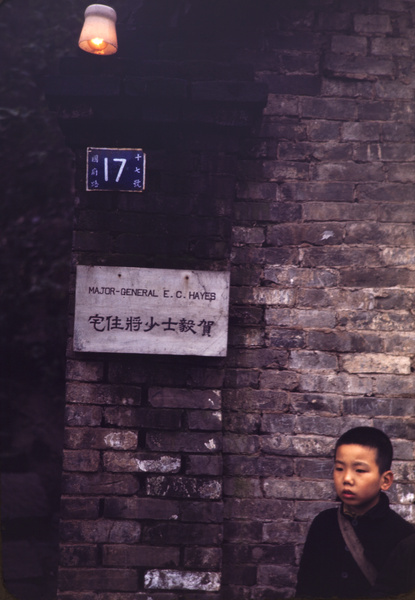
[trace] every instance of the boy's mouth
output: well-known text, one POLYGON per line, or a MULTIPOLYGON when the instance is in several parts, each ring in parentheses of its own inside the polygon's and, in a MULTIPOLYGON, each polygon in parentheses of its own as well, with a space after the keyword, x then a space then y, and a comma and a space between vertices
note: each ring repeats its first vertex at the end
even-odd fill
POLYGON ((356 495, 352 492, 348 490, 343 490, 341 493, 342 498, 349 499, 356 497, 354 496, 356 495))

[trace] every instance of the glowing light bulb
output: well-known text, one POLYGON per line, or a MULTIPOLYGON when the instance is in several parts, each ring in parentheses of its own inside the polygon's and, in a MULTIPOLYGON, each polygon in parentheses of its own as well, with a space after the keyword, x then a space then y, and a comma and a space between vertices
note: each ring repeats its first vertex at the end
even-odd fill
POLYGON ((104 44, 104 40, 101 38, 93 38, 91 41, 91 43, 93 46, 100 47, 104 44))
POLYGON ((94 38, 89 41, 89 42, 92 52, 96 53, 97 54, 104 54, 106 49, 108 45, 102 38, 94 38))
POLYGON ((87 7, 85 11, 85 22, 79 40, 79 47, 89 53, 105 55, 112 54, 117 51, 117 40, 115 24, 116 22, 116 12, 111 7, 99 4, 95 4, 87 7))

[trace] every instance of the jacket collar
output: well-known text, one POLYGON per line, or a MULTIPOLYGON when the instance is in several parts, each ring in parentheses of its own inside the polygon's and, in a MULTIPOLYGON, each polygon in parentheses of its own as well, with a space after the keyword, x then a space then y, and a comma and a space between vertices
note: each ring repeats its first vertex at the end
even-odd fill
POLYGON ((374 519, 383 518, 385 514, 389 508, 389 500, 388 496, 384 493, 380 491, 379 500, 375 506, 368 511, 362 515, 357 515, 348 509, 347 509, 343 503, 342 508, 342 512, 347 516, 352 519, 374 519))

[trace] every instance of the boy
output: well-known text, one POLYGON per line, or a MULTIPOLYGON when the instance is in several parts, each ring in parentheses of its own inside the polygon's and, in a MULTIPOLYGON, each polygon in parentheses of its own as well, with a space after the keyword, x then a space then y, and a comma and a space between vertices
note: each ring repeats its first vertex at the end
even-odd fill
POLYGON ((388 498, 384 493, 392 486, 393 474, 390 469, 393 455, 392 445, 387 435, 378 429, 370 427, 356 427, 344 433, 336 443, 335 450, 333 479, 336 492, 342 503, 341 507, 325 510, 315 518, 309 530, 300 564, 296 593, 297 597, 332 598, 358 598, 381 597, 381 592, 376 593, 374 585, 378 573, 387 563, 388 557, 399 542, 414 533, 415 528, 390 508, 388 498))

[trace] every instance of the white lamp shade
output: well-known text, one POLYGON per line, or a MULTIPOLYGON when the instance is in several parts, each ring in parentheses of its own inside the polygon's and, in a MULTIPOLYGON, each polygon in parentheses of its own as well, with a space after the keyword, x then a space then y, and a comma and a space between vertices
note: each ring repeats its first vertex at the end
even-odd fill
POLYGON ((85 19, 79 40, 79 47, 83 50, 90 53, 102 55, 108 55, 116 53, 118 48, 116 29, 115 25, 117 17, 115 10, 108 6, 100 4, 92 4, 85 9, 85 19))

